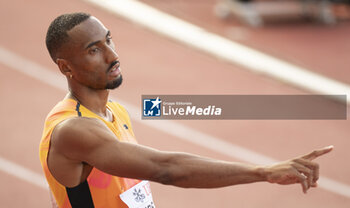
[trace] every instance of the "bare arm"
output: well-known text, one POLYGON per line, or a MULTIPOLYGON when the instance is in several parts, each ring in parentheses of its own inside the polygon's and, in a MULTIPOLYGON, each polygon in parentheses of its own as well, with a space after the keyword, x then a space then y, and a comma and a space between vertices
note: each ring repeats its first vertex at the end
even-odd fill
POLYGON ((75 118, 64 122, 55 128, 53 138, 55 141, 55 147, 68 158, 72 160, 84 162, 103 171, 116 176, 126 177, 149 180, 165 184, 169 184, 181 187, 210 188, 220 187, 238 184, 266 181, 283 184, 299 183, 303 184, 304 191, 316 183, 318 176, 318 166, 309 164, 308 159, 301 161, 293 160, 266 167, 256 166, 240 163, 220 161, 185 153, 160 151, 147 147, 118 141, 113 133, 100 121, 96 119, 82 118, 75 118), (300 171, 307 177, 313 179, 309 182, 300 175, 300 171), (306 169, 316 169, 308 172, 306 169), (301 168, 301 164, 305 168, 301 168))

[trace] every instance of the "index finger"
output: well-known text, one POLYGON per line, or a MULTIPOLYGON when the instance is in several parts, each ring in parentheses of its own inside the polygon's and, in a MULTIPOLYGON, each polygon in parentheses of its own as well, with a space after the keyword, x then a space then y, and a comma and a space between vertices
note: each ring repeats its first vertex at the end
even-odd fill
POLYGON ((326 147, 316 150, 315 150, 312 152, 306 155, 302 156, 303 159, 313 160, 314 159, 329 152, 333 150, 334 146, 332 145, 326 147))

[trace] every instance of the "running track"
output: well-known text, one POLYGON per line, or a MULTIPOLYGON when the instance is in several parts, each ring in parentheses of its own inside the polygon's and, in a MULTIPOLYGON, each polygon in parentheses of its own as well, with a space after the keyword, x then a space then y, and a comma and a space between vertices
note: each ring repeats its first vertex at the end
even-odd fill
MULTIPOLYGON (((140 95, 145 94, 303 94, 308 93, 265 76, 257 75, 170 40, 81 1, 44 1, 34 0, 30 2, 15 0, 10 2, 0 2, 1 20, 0 47, 31 63, 39 64, 43 69, 56 74, 52 79, 39 71, 30 71, 29 65, 24 62, 15 62, 13 67, 0 63, 1 131, 0 157, 27 169, 39 175, 43 175, 38 158, 38 145, 45 116, 57 101, 63 98, 65 85, 54 86, 61 83, 56 77, 59 73, 47 54, 44 44, 44 38, 48 24, 55 17, 63 12, 82 11, 90 12, 99 18, 112 32, 119 54, 125 79, 122 87, 112 93, 113 98, 120 100, 130 106, 130 113, 134 113, 132 106, 140 106, 140 95), (29 75, 15 69, 27 71, 29 75)), ((335 150, 330 154, 320 159, 322 176, 350 185, 349 144, 349 120, 345 121, 176 121, 176 124, 184 125, 207 136, 218 138, 230 144, 239 146, 275 159, 282 160, 305 153, 310 150, 331 144, 335 145, 335 150)), ((288 61, 303 65, 318 72, 350 84, 348 68, 344 61, 350 50, 343 33, 350 30, 349 23, 342 23, 336 27, 328 29, 320 26, 313 26, 301 24, 276 27, 269 26, 265 29, 250 29, 238 27, 246 35, 238 41, 288 61), (282 50, 278 53, 276 47, 279 43, 282 50), (290 40, 295 38, 299 44, 293 44, 290 40), (314 43, 315 38, 320 41, 314 43)), ((173 208, 178 207, 249 207, 299 207, 349 207, 350 198, 322 188, 312 190, 306 195, 302 194, 300 186, 290 186, 286 187, 261 183, 209 190, 183 189, 154 184, 152 188, 157 207, 173 208)), ((163 127, 160 121, 141 121, 135 118, 133 123, 136 135, 140 143, 164 150, 184 151, 221 159, 240 161, 225 153, 209 149, 174 136, 151 126, 163 127)), ((48 191, 40 185, 19 178, 1 169, 0 200, 3 208, 20 207, 49 207, 48 191)), ((224 32, 238 23, 223 23, 210 16, 209 11, 214 2, 209 0, 202 4, 170 4, 174 6, 169 11, 169 4, 160 4, 156 1, 144 1, 157 7, 222 35, 233 37, 224 32), (206 21, 200 22, 201 18, 206 21)))

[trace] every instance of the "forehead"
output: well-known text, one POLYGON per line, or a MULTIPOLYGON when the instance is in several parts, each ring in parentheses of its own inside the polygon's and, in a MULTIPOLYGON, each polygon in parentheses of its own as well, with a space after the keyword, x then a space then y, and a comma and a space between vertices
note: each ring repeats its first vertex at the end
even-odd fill
POLYGON ((69 31, 67 32, 68 36, 69 34, 70 40, 74 45, 78 45, 82 47, 91 42, 100 40, 104 39, 108 31, 106 27, 96 18, 92 16, 86 20, 79 24, 69 31))

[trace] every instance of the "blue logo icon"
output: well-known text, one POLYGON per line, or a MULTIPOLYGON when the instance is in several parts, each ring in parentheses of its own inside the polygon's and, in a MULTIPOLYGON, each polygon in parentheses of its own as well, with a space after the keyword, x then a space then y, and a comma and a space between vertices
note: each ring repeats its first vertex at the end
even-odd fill
POLYGON ((161 116, 161 101, 158 96, 156 99, 143 99, 143 116, 148 117, 154 117, 161 116))

